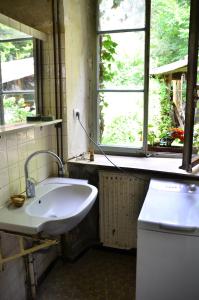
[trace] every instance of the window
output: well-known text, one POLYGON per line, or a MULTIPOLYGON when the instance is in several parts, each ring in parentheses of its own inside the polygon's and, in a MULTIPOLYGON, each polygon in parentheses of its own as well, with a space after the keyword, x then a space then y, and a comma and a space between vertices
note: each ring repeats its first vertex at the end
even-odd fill
POLYGON ((146 92, 148 84, 147 69, 148 71, 148 63, 147 59, 148 51, 146 40, 148 36, 146 32, 149 27, 149 21, 147 17, 144 0, 136 1, 121 1, 103 0, 99 2, 98 44, 98 88, 97 86, 98 111, 97 138, 99 143, 106 149, 118 152, 126 151, 131 152, 138 149, 143 150, 146 143, 146 134, 143 135, 147 117, 143 118, 145 114, 144 109, 147 101, 146 92))
MULTIPOLYGON (((189 36, 190 6, 198 5, 196 0, 148 0, 144 1, 122 0, 99 0, 98 9, 98 26, 97 93, 97 128, 96 140, 107 153, 128 153, 137 152, 145 154, 149 151, 152 153, 157 152, 176 152, 181 153, 186 150, 184 144, 188 134, 184 134, 187 115, 186 105, 187 101, 187 92, 189 84, 188 73, 190 62, 188 55, 189 36)), ((193 153, 194 157, 198 152, 197 125, 193 128, 195 133, 192 137, 193 153)), ((190 31, 194 29, 192 25, 190 31)), ((194 110, 192 102, 191 107, 194 110)), ((190 136, 190 127, 188 131, 190 136)))
POLYGON ((0 109, 0 124, 7 124, 25 121, 27 116, 34 115, 36 114, 36 83, 35 54, 36 41, 31 37, 7 26, 0 24, 0 109))

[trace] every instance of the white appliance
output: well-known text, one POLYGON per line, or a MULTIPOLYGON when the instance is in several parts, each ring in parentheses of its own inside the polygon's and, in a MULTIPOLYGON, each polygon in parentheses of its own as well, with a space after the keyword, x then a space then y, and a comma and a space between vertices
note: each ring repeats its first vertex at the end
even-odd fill
POLYGON ((152 179, 140 214, 138 220, 137 266, 136 289, 136 300, 199 300, 199 184, 193 184, 183 181, 176 181, 158 180, 152 179))

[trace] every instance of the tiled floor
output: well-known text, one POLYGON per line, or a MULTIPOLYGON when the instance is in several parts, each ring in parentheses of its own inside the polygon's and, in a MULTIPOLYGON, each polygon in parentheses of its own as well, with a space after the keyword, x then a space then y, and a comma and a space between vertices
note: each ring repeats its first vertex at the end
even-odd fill
POLYGON ((76 300, 134 300, 135 288, 135 281, 136 257, 133 255, 103 250, 94 249, 90 249, 74 263, 64 263, 60 260, 47 276, 45 280, 42 283, 39 289, 37 299, 40 300, 59 300, 61 299, 76 300))

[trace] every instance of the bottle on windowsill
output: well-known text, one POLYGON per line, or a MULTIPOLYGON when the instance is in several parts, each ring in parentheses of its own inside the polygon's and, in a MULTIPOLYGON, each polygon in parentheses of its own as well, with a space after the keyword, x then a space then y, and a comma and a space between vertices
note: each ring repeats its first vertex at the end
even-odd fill
POLYGON ((90 148, 89 152, 90 154, 90 158, 89 156, 90 161, 94 161, 94 149, 92 148, 90 148))

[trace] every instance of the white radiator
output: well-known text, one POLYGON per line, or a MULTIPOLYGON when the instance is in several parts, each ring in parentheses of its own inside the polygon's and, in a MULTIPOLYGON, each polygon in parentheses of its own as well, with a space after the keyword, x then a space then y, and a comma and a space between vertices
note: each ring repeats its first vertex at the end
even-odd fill
POLYGON ((100 216, 100 239, 104 246, 105 246, 123 249, 127 249, 136 248, 137 240, 137 219, 147 191, 148 185, 148 181, 140 176, 117 172, 103 171, 99 171, 99 194, 100 216))

